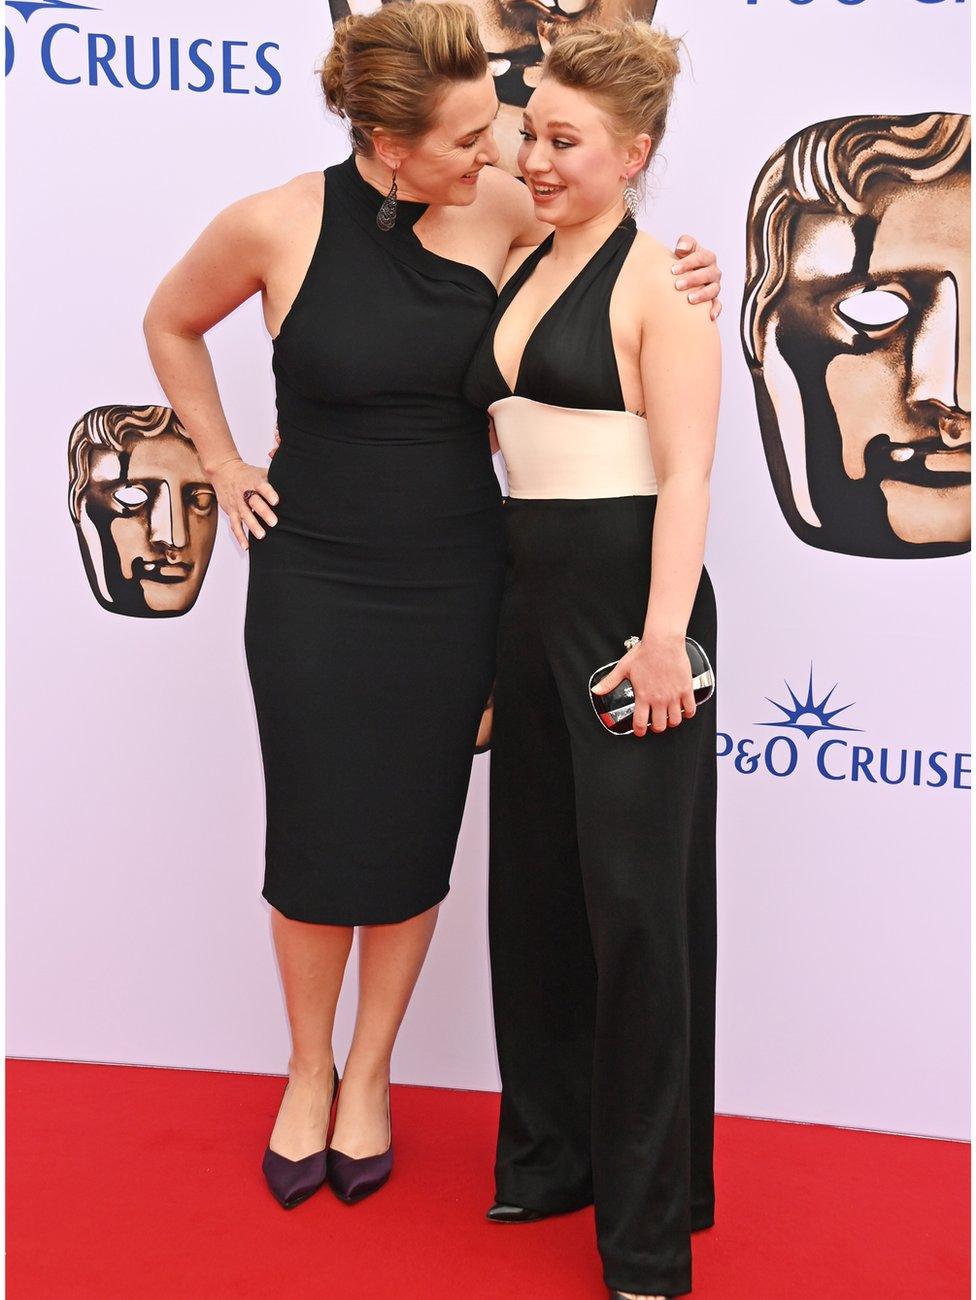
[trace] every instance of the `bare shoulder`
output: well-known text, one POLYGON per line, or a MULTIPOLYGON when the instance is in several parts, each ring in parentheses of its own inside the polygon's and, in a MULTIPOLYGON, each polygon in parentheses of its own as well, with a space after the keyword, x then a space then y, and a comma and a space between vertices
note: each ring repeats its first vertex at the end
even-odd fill
POLYGON ((660 241, 645 231, 638 232, 626 261, 628 273, 645 295, 651 294, 672 297, 680 301, 687 301, 674 291, 671 267, 674 263, 674 254, 660 241), (663 294, 666 289, 669 295, 663 294))
POLYGON ((223 211, 218 218, 242 235, 264 240, 302 229, 311 221, 321 220, 324 190, 323 172, 311 172, 301 174, 280 185, 238 200, 223 211))
POLYGON ((533 205, 524 184, 502 168, 495 166, 488 166, 483 169, 478 182, 478 205, 486 215, 496 221, 505 221, 516 232, 533 216, 533 205))
POLYGON ((639 231, 625 263, 629 281, 642 302, 645 327, 672 330, 676 328, 689 331, 693 334, 713 324, 710 318, 710 306, 707 302, 689 303, 686 293, 676 291, 672 270, 675 260, 675 252, 649 233, 639 231))
POLYGON ((323 186, 322 173, 308 173, 294 178, 283 184, 237 200, 220 211, 209 223, 182 259, 182 264, 197 276, 218 274, 222 282, 232 280, 251 287, 251 293, 260 285, 267 285, 270 276, 299 251, 312 244, 321 225, 323 186))

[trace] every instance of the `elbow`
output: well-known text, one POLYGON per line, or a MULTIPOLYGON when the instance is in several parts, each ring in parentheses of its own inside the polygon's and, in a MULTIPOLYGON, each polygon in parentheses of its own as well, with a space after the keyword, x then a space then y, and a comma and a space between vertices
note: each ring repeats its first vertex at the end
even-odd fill
POLYGON ((673 509, 683 516, 707 518, 711 510, 710 474, 708 470, 679 470, 658 478, 657 487, 658 502, 668 501, 673 509))
POLYGON ((193 330, 186 328, 181 320, 165 308, 155 295, 145 311, 142 323, 143 334, 150 352, 165 338, 177 339, 193 342, 197 341, 203 336, 193 330))
POLYGON ((684 467, 658 476, 658 492, 675 491, 687 497, 700 497, 707 503, 710 497, 711 465, 699 467, 684 467))
POLYGON ((151 347, 153 340, 159 330, 158 313, 156 306, 155 296, 149 303, 143 316, 142 325, 143 334, 148 345, 151 347))

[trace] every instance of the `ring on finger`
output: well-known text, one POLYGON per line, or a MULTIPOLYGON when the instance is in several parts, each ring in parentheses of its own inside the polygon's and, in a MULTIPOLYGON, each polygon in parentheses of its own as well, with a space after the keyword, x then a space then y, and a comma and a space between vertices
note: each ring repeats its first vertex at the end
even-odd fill
POLYGON ((249 506, 250 499, 256 494, 256 489, 249 489, 243 492, 243 499, 245 506, 249 506))

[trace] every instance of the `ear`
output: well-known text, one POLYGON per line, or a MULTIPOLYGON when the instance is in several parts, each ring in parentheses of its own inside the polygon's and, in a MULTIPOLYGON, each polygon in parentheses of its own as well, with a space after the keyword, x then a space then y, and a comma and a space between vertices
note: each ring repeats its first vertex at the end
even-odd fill
POLYGON ((645 168, 653 148, 653 139, 648 133, 642 133, 636 136, 626 151, 626 164, 628 180, 632 181, 645 168))
POLYGON ((401 165, 410 152, 409 148, 403 141, 380 128, 375 128, 372 133, 372 142, 376 156, 388 167, 392 170, 397 170, 401 165))

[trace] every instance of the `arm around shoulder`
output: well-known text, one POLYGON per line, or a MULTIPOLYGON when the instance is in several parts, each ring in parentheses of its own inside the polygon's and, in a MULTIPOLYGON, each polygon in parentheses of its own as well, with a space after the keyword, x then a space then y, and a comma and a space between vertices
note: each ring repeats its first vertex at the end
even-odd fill
POLYGON ((488 178, 489 191, 488 196, 494 210, 494 219, 505 223, 511 248, 534 248, 552 231, 552 227, 536 219, 532 199, 525 184, 500 167, 485 168, 484 176, 488 178))

